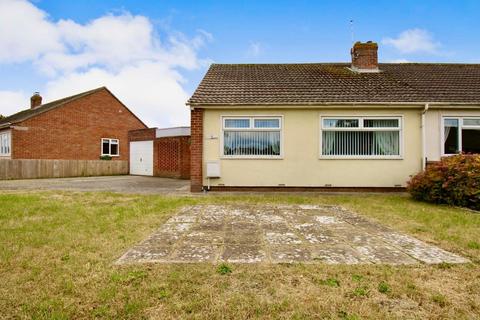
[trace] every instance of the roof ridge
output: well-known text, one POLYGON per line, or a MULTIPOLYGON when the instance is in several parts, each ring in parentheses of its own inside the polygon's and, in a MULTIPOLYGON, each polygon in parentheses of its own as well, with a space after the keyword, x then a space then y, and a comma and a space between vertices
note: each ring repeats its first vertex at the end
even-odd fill
MULTIPOLYGON (((212 63, 211 66, 283 66, 306 65, 351 65, 351 62, 289 62, 283 63, 278 63, 212 63)), ((480 63, 469 63, 447 62, 379 62, 379 65, 427 65, 425 66, 432 65, 436 65, 443 66, 441 65, 450 66, 460 65, 471 66, 480 66, 480 63)))
POLYGON ((0 122, 0 126, 3 125, 23 121, 29 118, 42 113, 53 109, 63 105, 66 103, 74 101, 78 99, 89 95, 104 89, 107 90, 106 86, 96 88, 69 96, 48 102, 37 107, 25 109, 4 118, 0 122), (25 115, 22 117, 21 115, 25 115))
POLYGON ((80 97, 92 94, 103 89, 107 89, 106 86, 102 86, 97 88, 86 91, 72 95, 62 98, 51 101, 47 103, 45 103, 35 108, 36 109, 40 108, 43 106, 51 104, 62 103, 80 98, 80 97))

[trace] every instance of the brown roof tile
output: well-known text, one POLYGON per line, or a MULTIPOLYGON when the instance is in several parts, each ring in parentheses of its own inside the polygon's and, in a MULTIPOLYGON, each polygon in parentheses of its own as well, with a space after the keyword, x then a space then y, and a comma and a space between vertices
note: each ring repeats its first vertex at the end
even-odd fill
POLYGON ((193 105, 232 105, 287 104, 358 103, 405 102, 437 102, 480 103, 480 64, 379 64, 380 73, 356 73, 347 69, 351 64, 341 63, 312 63, 310 64, 213 64, 208 71, 195 92, 186 104, 193 105))

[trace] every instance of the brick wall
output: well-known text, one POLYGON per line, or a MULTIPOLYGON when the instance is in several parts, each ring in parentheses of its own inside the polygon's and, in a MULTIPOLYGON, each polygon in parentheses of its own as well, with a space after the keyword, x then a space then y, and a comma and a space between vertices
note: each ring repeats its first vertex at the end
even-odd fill
POLYGON ((156 135, 156 128, 147 128, 149 129, 144 129, 132 130, 128 132, 128 137, 129 141, 143 141, 154 140, 156 135))
POLYGON ((156 176, 176 178, 186 179, 190 179, 190 137, 186 136, 179 136, 177 137, 164 137, 155 139, 154 144, 154 175, 156 176))
POLYGON ((203 163, 203 109, 195 109, 191 111, 191 166, 191 178, 191 192, 198 192, 202 191, 203 185, 203 172, 202 174, 203 163))
POLYGON ((112 138, 119 139, 120 157, 114 157, 114 160, 128 160, 129 152, 128 131, 136 129, 142 129, 146 126, 105 89, 79 99, 16 124, 17 129, 12 131, 12 159, 59 159, 98 160, 101 153, 101 138, 112 138))

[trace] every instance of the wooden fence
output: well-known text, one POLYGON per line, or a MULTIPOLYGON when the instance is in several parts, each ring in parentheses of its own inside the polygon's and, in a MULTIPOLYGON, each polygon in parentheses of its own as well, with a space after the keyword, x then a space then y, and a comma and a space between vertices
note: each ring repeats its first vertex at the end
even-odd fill
POLYGON ((57 178, 66 177, 94 176, 111 175, 124 175, 129 173, 129 168, 128 161, 89 160, 68 160, 18 159, 13 160, 7 159, 0 159, 0 180, 15 179, 57 178))

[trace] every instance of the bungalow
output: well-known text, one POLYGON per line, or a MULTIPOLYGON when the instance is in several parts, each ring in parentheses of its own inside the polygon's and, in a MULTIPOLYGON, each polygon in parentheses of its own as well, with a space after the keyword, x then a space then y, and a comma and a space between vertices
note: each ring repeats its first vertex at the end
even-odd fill
POLYGON ((422 170, 428 161, 437 161, 443 156, 462 152, 480 153, 480 64, 400 63, 378 63, 376 42, 356 42, 351 50, 352 63, 256 64, 213 64, 188 102, 191 112, 191 191, 199 191, 207 187, 213 190, 233 189, 338 188, 377 188, 394 190, 405 187, 410 176, 422 170))
POLYGON ((0 159, 52 159, 75 160, 97 160, 103 156, 110 157, 114 160, 128 160, 129 154, 128 131, 138 129, 144 129, 148 127, 105 87, 96 89, 47 103, 42 105, 42 98, 37 92, 32 96, 30 108, 0 120, 0 159))

